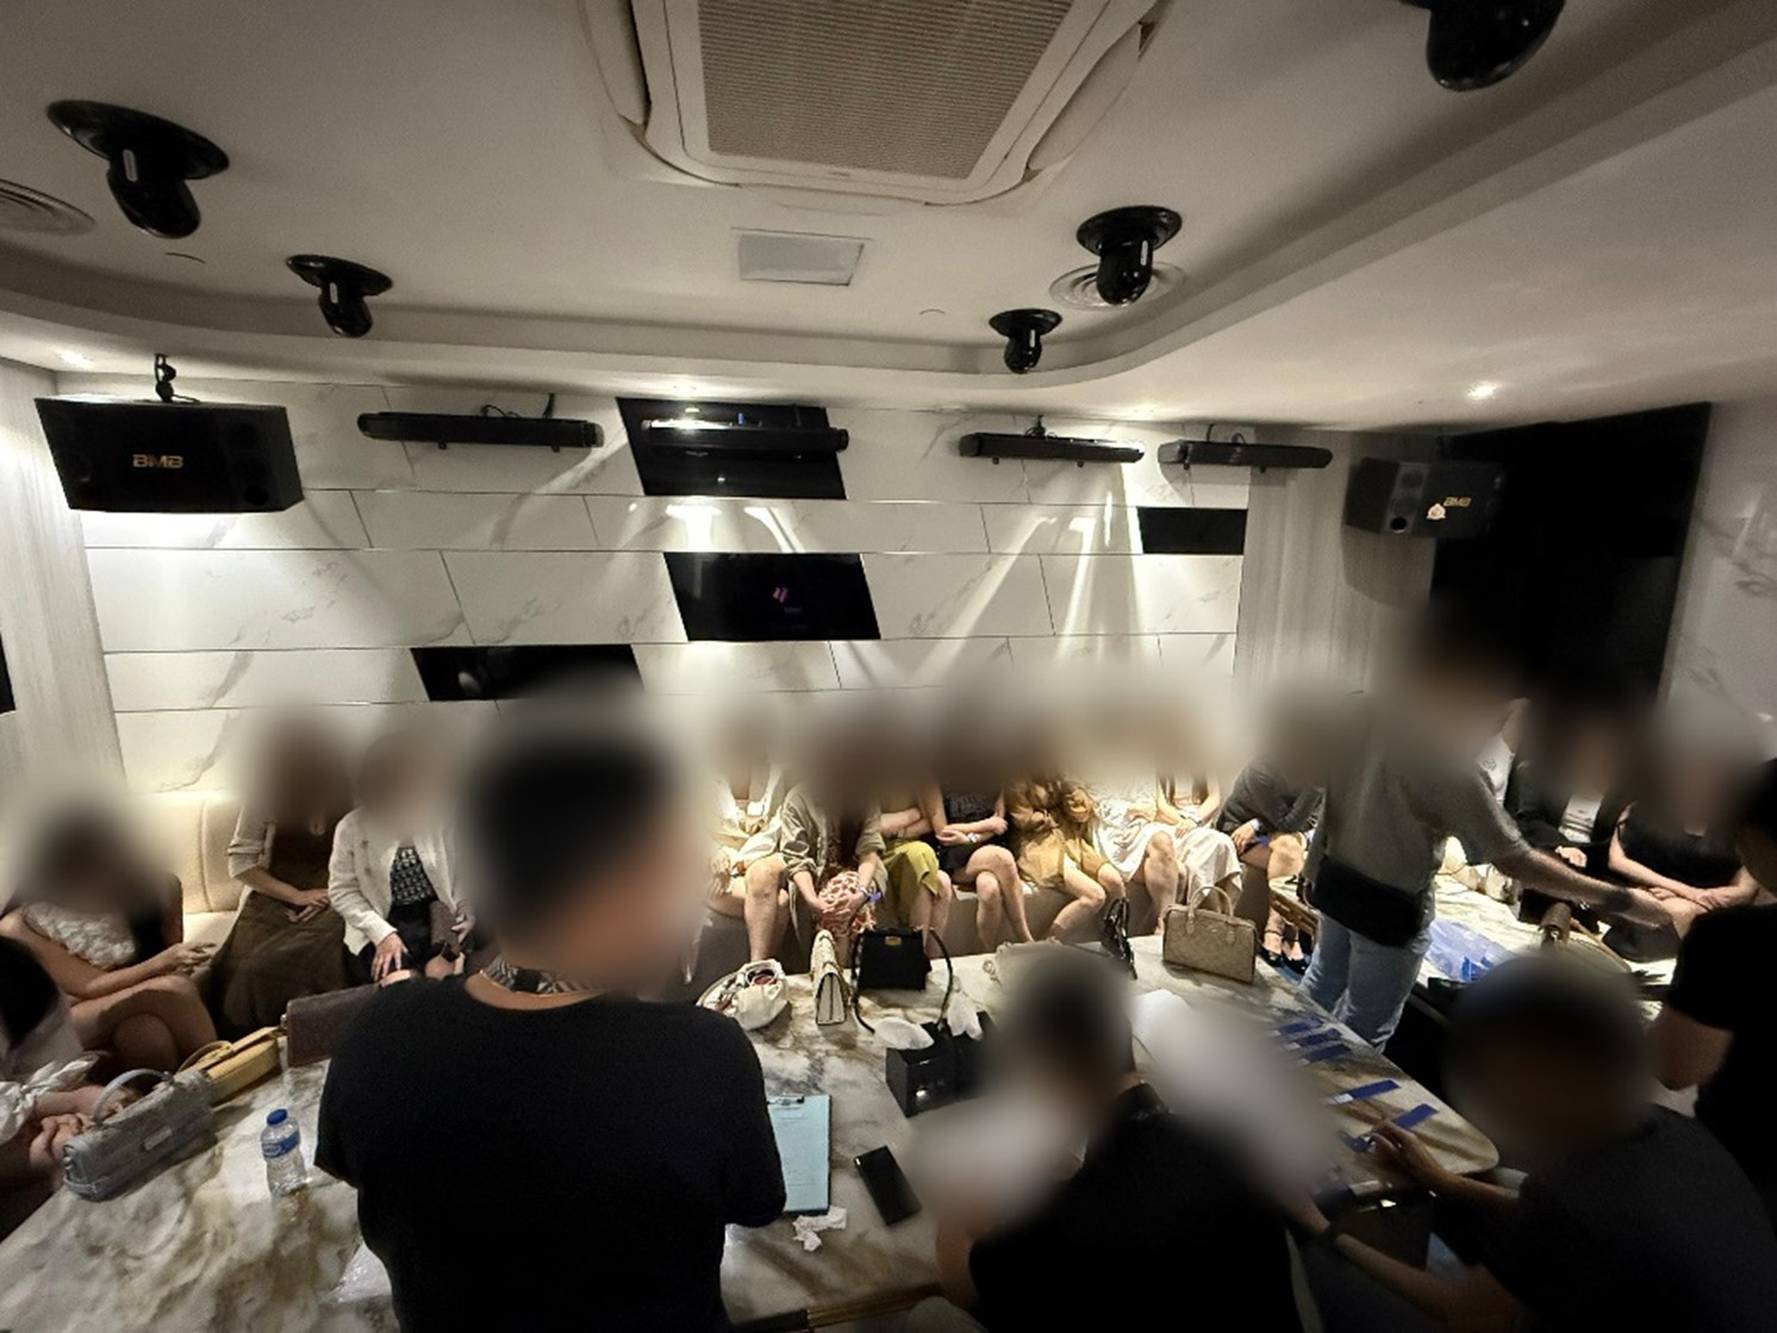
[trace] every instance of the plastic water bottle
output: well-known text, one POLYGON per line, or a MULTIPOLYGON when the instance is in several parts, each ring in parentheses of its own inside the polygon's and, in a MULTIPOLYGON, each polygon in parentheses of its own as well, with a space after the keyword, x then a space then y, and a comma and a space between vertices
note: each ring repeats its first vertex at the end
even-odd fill
POLYGON ((275 1198, 288 1195, 307 1187, 307 1169, 301 1146, 300 1129, 286 1109, 280 1108, 269 1113, 260 1137, 269 1190, 275 1198))

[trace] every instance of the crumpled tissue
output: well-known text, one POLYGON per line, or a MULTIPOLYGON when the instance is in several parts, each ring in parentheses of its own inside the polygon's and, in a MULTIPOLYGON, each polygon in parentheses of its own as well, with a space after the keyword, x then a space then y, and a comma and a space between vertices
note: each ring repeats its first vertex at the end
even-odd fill
POLYGON ((899 1017, 890 1015, 879 1019, 875 1025, 877 1037, 890 1049, 905 1050, 919 1050, 933 1046, 933 1036, 921 1026, 899 1017))
POLYGON ((818 1233, 826 1230, 846 1228, 847 1212, 844 1207, 833 1206, 823 1214, 794 1217, 792 1224, 794 1233, 806 1252, 814 1252, 823 1244, 818 1233))

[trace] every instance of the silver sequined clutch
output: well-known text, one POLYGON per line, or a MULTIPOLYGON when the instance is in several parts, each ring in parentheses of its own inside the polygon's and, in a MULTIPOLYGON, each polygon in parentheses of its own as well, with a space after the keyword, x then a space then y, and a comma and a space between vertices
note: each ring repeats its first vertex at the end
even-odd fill
POLYGON ((94 1110, 95 1125, 65 1143, 62 1154, 64 1185, 77 1196, 91 1200, 108 1199, 126 1190, 211 1132, 213 1121, 208 1078, 198 1070, 175 1076, 139 1068, 120 1075, 105 1087, 94 1110), (128 1084, 140 1078, 156 1079, 156 1085, 137 1101, 105 1119, 99 1119, 128 1084))

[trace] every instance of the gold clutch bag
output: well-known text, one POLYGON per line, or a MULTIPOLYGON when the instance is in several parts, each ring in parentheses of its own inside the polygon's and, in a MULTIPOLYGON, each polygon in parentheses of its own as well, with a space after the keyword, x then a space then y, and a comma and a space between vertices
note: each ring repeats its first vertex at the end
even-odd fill
POLYGON ((1163 958, 1167 964, 1210 973, 1244 983, 1254 981, 1257 933, 1252 922, 1233 913, 1231 900, 1225 890, 1213 889, 1201 901, 1206 901, 1213 895, 1220 904, 1222 911, 1200 906, 1198 902, 1168 910, 1164 923, 1163 958))
POLYGON ((200 1072, 208 1082, 212 1104, 221 1104, 278 1072, 280 1067, 278 1045, 279 1029, 266 1026, 234 1042, 218 1041, 200 1048, 181 1065, 179 1073, 200 1072))

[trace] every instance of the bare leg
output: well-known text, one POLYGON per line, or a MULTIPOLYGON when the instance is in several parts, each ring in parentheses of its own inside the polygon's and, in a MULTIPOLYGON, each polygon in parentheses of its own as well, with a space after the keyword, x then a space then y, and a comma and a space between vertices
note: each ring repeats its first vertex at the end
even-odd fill
POLYGON ((1170 832, 1159 829, 1150 836, 1142 862, 1136 873, 1136 881, 1145 888, 1155 912, 1155 930, 1159 929, 1167 911, 1177 903, 1180 875, 1175 842, 1170 832))
POLYGON ((1026 943, 1033 942, 1034 938, 1028 923, 1022 883, 1014 857, 1010 850, 1001 846, 988 846, 979 849, 970 857, 967 870, 987 870, 1002 887, 1002 905, 1016 941, 1026 943))
MULTIPOLYGON (((141 1016, 151 1017, 169 1037, 176 1055, 171 1065, 154 1065, 158 1068, 172 1068, 192 1052, 216 1039, 215 1027, 191 978, 180 975, 165 975, 149 979, 116 994, 77 1003, 71 1007, 75 1028, 85 1048, 94 1051, 112 1045, 121 1026, 128 1020, 141 1016)), ((165 1053, 156 1036, 144 1038, 156 1055, 165 1053)), ((145 1024, 132 1030, 139 1038, 147 1031, 145 1024)))
POLYGON ((1267 873, 1269 879, 1284 878, 1299 874, 1305 865, 1306 855, 1306 842, 1297 834, 1280 834, 1274 838, 1270 848, 1270 857, 1267 873))
POLYGON ((123 1019, 112 1032, 110 1039, 119 1059, 129 1068, 147 1068, 170 1072, 176 1070, 182 1058, 170 1030, 162 1020, 153 1014, 144 1012, 123 1019))
POLYGON ((972 885, 977 897, 977 933, 982 952, 990 952, 996 948, 1003 927, 1004 915, 1001 884, 991 871, 982 871, 973 876, 972 885))
POLYGON ((941 952, 934 937, 941 936, 947 924, 954 901, 954 888, 948 874, 937 871, 938 891, 932 894, 921 889, 909 907, 909 926, 922 932, 928 957, 939 957, 941 952))
POLYGON ((749 961, 764 961, 777 949, 784 930, 787 902, 784 890, 786 875, 784 862, 780 856, 771 855, 754 862, 746 870, 744 914, 748 939, 749 961))
POLYGON ((1106 888, 1099 880, 1087 875, 1070 861, 1064 869, 1062 888, 1073 898, 1058 914, 1045 937, 1054 940, 1065 939, 1069 934, 1082 928, 1103 909, 1107 896, 1106 888))

